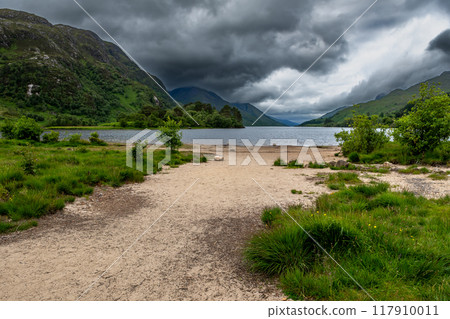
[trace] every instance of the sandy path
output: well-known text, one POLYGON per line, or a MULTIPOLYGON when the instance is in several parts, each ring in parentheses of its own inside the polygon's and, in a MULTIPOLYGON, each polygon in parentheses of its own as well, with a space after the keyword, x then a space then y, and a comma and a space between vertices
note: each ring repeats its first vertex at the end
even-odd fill
MULTIPOLYGON (((319 170, 308 169, 292 170, 270 166, 279 155, 277 150, 268 148, 261 152, 268 165, 260 166, 253 161, 247 166, 228 166, 226 157, 224 162, 210 162, 197 166, 189 164, 148 177, 144 183, 128 185, 118 189, 98 188, 89 199, 79 199, 57 214, 43 218, 37 228, 0 237, 0 300, 76 300, 144 231, 149 230, 83 296, 81 300, 281 300, 283 295, 274 282, 248 272, 242 258, 242 251, 245 241, 258 229, 262 227, 260 219, 261 208, 275 204, 254 182, 253 178, 284 206, 295 204, 310 205, 319 194, 330 191, 314 178, 319 170), (292 195, 290 189, 303 190, 303 195, 292 195), (166 210, 168 210, 152 227, 148 229, 166 210)), ((321 150, 325 160, 334 160, 335 148, 321 150)), ((242 150, 238 150, 238 164, 247 156, 242 150)))

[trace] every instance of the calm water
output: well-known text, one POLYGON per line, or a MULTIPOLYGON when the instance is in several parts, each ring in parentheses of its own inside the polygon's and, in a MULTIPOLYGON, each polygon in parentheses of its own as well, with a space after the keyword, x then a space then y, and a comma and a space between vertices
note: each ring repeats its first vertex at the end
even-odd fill
MULTIPOLYGON (((253 145, 260 139, 266 139, 264 145, 270 145, 270 139, 296 139, 301 146, 306 139, 313 139, 316 145, 321 146, 338 145, 333 135, 343 129, 341 128, 303 127, 247 127, 243 129, 190 129, 182 130, 182 141, 191 145, 194 139, 222 139, 224 144, 227 144, 229 139, 236 139, 238 145, 243 145, 240 139, 248 139, 253 145)), ((110 142, 115 142, 124 143, 141 130, 98 130, 99 137, 104 140, 110 142)), ((73 134, 81 134, 83 139, 88 139, 90 135, 94 130, 59 130, 61 139, 73 134)), ((296 145, 295 143, 285 142, 278 142, 275 144, 296 145)), ((215 144, 215 143, 202 142, 201 144, 215 144)))

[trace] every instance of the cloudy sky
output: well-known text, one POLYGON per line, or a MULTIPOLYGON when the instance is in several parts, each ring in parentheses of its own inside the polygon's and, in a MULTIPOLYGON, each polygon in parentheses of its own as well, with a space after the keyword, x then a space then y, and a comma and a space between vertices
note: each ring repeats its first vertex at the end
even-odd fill
MULTIPOLYGON (((230 0, 108 0, 77 0, 129 53, 149 71, 161 78, 169 89, 184 86, 197 86, 214 91, 229 101, 251 102, 263 110, 268 107, 372 4, 375 0, 230 0)), ((373 99, 380 93, 387 93, 396 88, 404 88, 435 76, 450 69, 450 0, 379 0, 288 92, 273 105, 268 114, 297 122, 317 117, 335 108, 373 99)), ((43 16, 53 23, 62 23, 94 31, 106 40, 110 39, 80 9, 72 0, 1 0, 0 7, 22 10, 43 16)))

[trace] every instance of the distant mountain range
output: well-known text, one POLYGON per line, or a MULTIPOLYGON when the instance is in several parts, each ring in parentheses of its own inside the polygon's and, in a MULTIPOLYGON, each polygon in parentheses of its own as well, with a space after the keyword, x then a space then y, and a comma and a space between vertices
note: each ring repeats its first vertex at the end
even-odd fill
MULTIPOLYGON (((198 101, 210 104, 215 108, 219 110, 225 105, 235 106, 239 109, 242 115, 244 126, 250 126, 263 112, 251 104, 249 103, 244 103, 230 102, 225 100, 215 93, 198 87, 183 87, 181 88, 177 88, 169 92, 178 102, 185 104, 198 101)), ((277 120, 264 114, 257 122, 254 126, 282 126, 286 125, 277 120)))
POLYGON ((448 93, 450 92, 450 71, 447 71, 436 77, 412 86, 405 90, 399 89, 394 90, 388 94, 379 94, 376 99, 365 103, 360 103, 358 108, 351 106, 342 106, 324 115, 319 118, 304 122, 299 126, 347 126, 345 121, 353 116, 353 111, 359 114, 363 114, 378 115, 383 117, 394 116, 404 108, 412 98, 415 95, 419 94, 420 84, 426 82, 437 85, 439 87, 444 91, 448 93))

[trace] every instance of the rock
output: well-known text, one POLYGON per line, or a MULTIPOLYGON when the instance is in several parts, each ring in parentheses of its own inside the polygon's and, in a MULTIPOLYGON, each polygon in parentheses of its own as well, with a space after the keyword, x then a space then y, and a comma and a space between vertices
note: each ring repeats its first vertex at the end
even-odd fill
POLYGON ((343 160, 338 160, 335 166, 338 167, 348 167, 349 165, 349 163, 347 161, 343 160))
POLYGON ((383 168, 388 168, 392 167, 392 163, 388 162, 384 162, 382 165, 383 168))
POLYGON ((328 161, 328 166, 331 167, 335 167, 336 165, 336 161, 330 161, 329 163, 328 161))
POLYGON ((216 155, 214 158, 215 161, 222 161, 225 159, 223 158, 225 157, 216 155))

